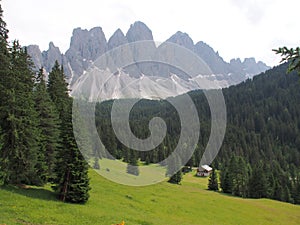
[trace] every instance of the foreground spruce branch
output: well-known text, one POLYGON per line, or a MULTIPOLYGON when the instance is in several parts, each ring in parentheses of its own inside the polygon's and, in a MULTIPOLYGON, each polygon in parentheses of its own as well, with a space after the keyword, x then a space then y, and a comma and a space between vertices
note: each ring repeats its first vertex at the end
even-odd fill
POLYGON ((281 47, 277 49, 273 49, 273 51, 277 54, 281 54, 282 59, 281 62, 287 62, 291 63, 289 64, 288 73, 292 72, 293 71, 297 71, 299 76, 300 76, 300 48, 298 47, 294 49, 294 48, 281 47))

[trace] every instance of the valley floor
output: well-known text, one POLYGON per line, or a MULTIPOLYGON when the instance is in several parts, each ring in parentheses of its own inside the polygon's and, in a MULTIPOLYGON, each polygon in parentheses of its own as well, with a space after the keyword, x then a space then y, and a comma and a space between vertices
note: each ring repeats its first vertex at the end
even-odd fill
POLYGON ((57 201, 50 187, 40 188, 33 187, 26 189, 21 189, 13 187, 0 187, 0 225, 4 224, 8 225, 21 224, 46 224, 50 225, 73 224, 109 225, 113 224, 120 223, 124 220, 126 225, 172 225, 231 224, 300 224, 300 206, 275 201, 266 199, 243 199, 209 191, 206 190, 207 186, 207 178, 201 178, 195 177, 193 173, 186 174, 183 178, 182 185, 174 185, 164 182, 155 185, 143 187, 133 187, 125 186, 113 183, 103 178, 94 171, 90 171, 91 183, 92 190, 90 191, 91 197, 87 204, 83 205, 65 204, 57 201))

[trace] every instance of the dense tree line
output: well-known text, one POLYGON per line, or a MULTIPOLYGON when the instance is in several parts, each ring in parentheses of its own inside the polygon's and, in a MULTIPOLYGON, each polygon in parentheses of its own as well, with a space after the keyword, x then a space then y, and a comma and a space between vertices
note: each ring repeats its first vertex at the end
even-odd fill
MULTIPOLYGON (((300 186, 299 182, 300 162, 300 86, 299 77, 292 74, 286 75, 288 65, 284 64, 235 86, 230 87, 223 90, 227 108, 227 128, 225 138, 220 151, 212 166, 221 171, 221 188, 224 192, 244 197, 252 197, 256 198, 265 197, 291 202, 299 203, 300 186)), ((132 151, 119 142, 113 131, 110 120, 110 113, 113 100, 96 105, 96 124, 102 141, 113 156, 129 163, 129 156, 147 163, 157 163, 166 158, 176 147, 180 133, 180 119, 174 107, 167 101, 140 100, 131 111, 130 118, 131 131, 139 138, 146 138, 150 135, 148 127, 150 120, 154 117, 160 117, 164 119, 167 125, 167 134, 163 142, 154 150, 147 152, 137 152, 131 155, 132 151)), ((206 99, 202 91, 194 91, 189 93, 197 108, 201 125, 199 141, 193 156, 187 164, 191 166, 198 166, 208 140, 210 132, 210 110, 206 99)))
POLYGON ((270 164, 265 163, 263 160, 259 161, 252 166, 246 163, 242 157, 233 155, 225 168, 221 169, 221 187, 223 192, 242 197, 259 198, 269 198, 277 200, 299 204, 300 188, 299 175, 296 171, 290 172, 282 170, 278 162, 274 161, 270 164))
POLYGON ((26 48, 21 47, 16 40, 10 45, 8 42, 8 31, 2 17, 3 12, 0 4, 0 125, 0 183, 7 185, 36 185, 41 186, 48 182, 51 182, 58 195, 59 199, 66 202, 83 203, 89 199, 88 189, 89 191, 88 166, 82 155, 77 147, 73 132, 72 119, 72 99, 69 95, 68 85, 65 80, 65 76, 62 67, 56 62, 46 82, 43 69, 40 69, 38 73, 35 72, 30 58, 27 53, 26 48))

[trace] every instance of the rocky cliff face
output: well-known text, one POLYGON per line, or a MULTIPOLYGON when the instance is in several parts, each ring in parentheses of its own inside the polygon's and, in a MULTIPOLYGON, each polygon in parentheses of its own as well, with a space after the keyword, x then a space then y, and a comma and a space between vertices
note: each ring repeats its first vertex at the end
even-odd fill
POLYGON ((126 35, 128 42, 133 42, 147 40, 153 40, 153 38, 152 31, 143 23, 139 21, 137 22, 136 22, 132 25, 130 27, 126 35))
POLYGON ((49 49, 47 51, 43 51, 42 53, 43 61, 43 65, 46 70, 46 71, 50 71, 54 64, 57 59, 59 63, 66 61, 65 58, 65 56, 60 52, 59 48, 55 46, 53 42, 50 42, 49 45, 49 49))
MULTIPOLYGON (((90 30, 84 30, 80 28, 74 29, 71 39, 70 47, 64 55, 51 41, 48 50, 41 52, 38 46, 34 45, 28 46, 28 52, 37 68, 44 67, 47 72, 51 71, 56 59, 57 61, 64 66, 65 73, 72 87, 76 82, 97 60, 103 54, 109 52, 116 54, 112 50, 124 44, 128 44, 124 51, 118 52, 117 56, 111 55, 114 66, 112 73, 126 75, 126 79, 137 78, 150 77, 160 77, 170 79, 166 82, 180 82, 185 87, 184 90, 189 90, 195 88, 187 78, 184 72, 166 65, 162 65, 151 61, 160 47, 155 46, 151 30, 143 22, 136 22, 130 26, 126 35, 119 29, 107 40, 101 27, 96 27, 90 30), (133 47, 129 44, 137 41, 149 41, 141 48, 133 47), (117 72, 119 66, 123 66, 124 61, 132 63, 125 68, 122 68, 122 72, 117 72), (145 58, 149 59, 149 63, 136 63, 138 58, 145 58), (176 74, 176 79, 173 78, 176 74)), ((212 73, 210 79, 215 80, 223 87, 239 83, 246 79, 269 69, 263 62, 256 62, 254 58, 245 59, 243 62, 239 59, 234 59, 229 62, 225 62, 213 48, 201 41, 195 44, 188 34, 178 31, 168 39, 165 43, 174 43, 188 49, 201 58, 209 67, 212 73)), ((156 79, 150 78, 153 82, 156 79)), ((169 57, 167 53, 165 57, 169 57)))
POLYGON ((194 42, 193 41, 189 36, 189 35, 180 31, 178 31, 167 40, 167 42, 171 42, 177 44, 186 48, 192 51, 194 51, 195 50, 194 46, 194 42))
POLYGON ((74 29, 71 41, 69 50, 66 53, 67 58, 69 59, 74 55, 75 55, 82 58, 82 59, 91 60, 93 61, 107 50, 107 42, 104 34, 101 27, 95 27, 89 31, 87 30, 83 30, 80 28, 74 29))
POLYGON ((128 41, 123 32, 119 29, 117 29, 114 33, 109 40, 107 46, 109 51, 110 50, 112 49, 128 43, 128 41))
POLYGON ((32 60, 34 64, 37 68, 41 68, 44 64, 43 57, 40 49, 38 45, 31 45, 27 47, 27 51, 28 53, 32 58, 32 60))
POLYGON ((101 27, 95 27, 89 31, 87 30, 83 30, 80 28, 74 29, 73 34, 71 40, 70 47, 66 53, 66 57, 70 66, 72 71, 70 75, 72 76, 72 82, 78 79, 78 77, 84 73, 93 61, 94 61, 107 50, 107 42, 104 34, 101 27))

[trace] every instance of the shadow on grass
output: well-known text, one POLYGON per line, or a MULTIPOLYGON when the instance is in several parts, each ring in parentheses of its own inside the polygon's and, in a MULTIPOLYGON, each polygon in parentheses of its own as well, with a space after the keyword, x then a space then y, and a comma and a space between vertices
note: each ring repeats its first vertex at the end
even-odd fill
POLYGON ((0 186, 0 189, 3 190, 16 194, 22 195, 27 197, 37 199, 51 201, 58 201, 54 192, 42 188, 34 187, 29 187, 25 188, 9 185, 2 185, 4 186, 0 186))
POLYGON ((252 198, 251 198, 239 196, 234 195, 229 193, 225 193, 220 190, 219 191, 215 191, 215 193, 217 193, 223 196, 230 197, 230 198, 245 199, 254 199, 252 198))

